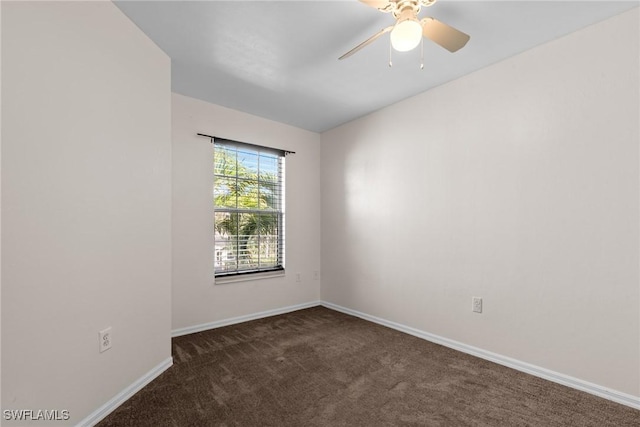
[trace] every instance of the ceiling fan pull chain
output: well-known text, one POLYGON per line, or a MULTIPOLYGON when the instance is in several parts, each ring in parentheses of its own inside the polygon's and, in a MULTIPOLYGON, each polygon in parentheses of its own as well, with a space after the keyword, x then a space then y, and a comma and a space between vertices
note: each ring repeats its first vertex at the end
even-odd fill
POLYGON ((424 68, 424 36, 421 40, 421 60, 420 69, 423 70, 424 68))
POLYGON ((389 67, 392 67, 392 48, 391 41, 390 39, 389 46, 389 67))

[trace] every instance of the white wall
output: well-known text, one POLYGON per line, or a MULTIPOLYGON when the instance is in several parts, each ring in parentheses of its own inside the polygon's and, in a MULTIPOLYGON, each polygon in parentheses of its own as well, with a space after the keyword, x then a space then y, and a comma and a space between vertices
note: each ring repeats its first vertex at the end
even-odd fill
MULTIPOLYGON (((1 303, 2 299, 1 295, 2 287, 2 265, 1 261, 2 257, 1 247, 2 237, 2 229, 0 225, 0 406, 2 402, 2 389, 1 385, 2 371, 2 357, 1 336, 2 326, 1 303)), ((1 87, 2 77, 2 46, 1 37, 2 15, 2 8, 0 5, 0 128, 1 130, 2 114, 2 91, 1 87)), ((0 223, 1 225, 2 201, 2 190, 1 192, 2 184, 1 174, 2 140, 2 133, 0 130, 0 223)), ((2 421, 0 418, 0 426, 2 426, 2 421)))
POLYGON ((173 151, 173 329, 180 329, 231 318, 318 300, 320 291, 320 280, 314 280, 313 271, 320 271, 320 134, 314 133, 173 93, 172 115, 173 151), (214 285, 213 205, 212 200, 213 178, 213 148, 208 139, 196 136, 197 132, 255 144, 290 150, 297 153, 286 157, 286 276, 266 279, 214 285), (295 273, 301 273, 301 282, 296 284, 295 273))
POLYGON ((75 424, 170 356, 171 213, 170 59, 110 2, 2 2, 2 350, 2 409, 68 409, 72 420, 55 425, 75 424), (98 331, 109 326, 113 327, 113 349, 98 353, 98 331))
POLYGON ((335 129, 322 135, 322 299, 636 396, 640 396, 639 203, 639 13, 636 9, 519 55, 335 129), (484 297, 484 314, 471 313, 471 296, 484 297))

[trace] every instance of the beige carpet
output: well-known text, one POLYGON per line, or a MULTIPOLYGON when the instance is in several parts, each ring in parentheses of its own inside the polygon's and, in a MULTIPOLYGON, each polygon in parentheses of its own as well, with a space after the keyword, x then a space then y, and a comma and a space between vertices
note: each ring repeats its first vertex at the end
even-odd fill
POLYGON ((100 423, 99 427, 118 426, 441 426, 640 426, 640 411, 519 372, 350 316, 321 307, 317 307, 286 314, 173 339, 174 366, 134 396, 100 423))

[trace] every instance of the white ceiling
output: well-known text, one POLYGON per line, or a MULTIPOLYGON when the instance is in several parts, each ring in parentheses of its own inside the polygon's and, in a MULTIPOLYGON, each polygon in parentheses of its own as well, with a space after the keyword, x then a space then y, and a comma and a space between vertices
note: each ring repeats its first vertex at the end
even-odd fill
POLYGON ((393 23, 393 18, 355 0, 336 1, 116 1, 117 6, 172 58, 172 90, 178 93, 316 132, 324 131, 571 32, 638 6, 639 1, 470 1, 440 0, 430 8, 423 8, 420 17, 432 16, 471 35, 469 44, 453 54, 425 39, 424 46, 425 68, 420 70, 420 49, 405 53, 393 52, 393 67, 389 67, 389 36, 385 35, 350 58, 341 61, 337 58, 381 29, 393 23))

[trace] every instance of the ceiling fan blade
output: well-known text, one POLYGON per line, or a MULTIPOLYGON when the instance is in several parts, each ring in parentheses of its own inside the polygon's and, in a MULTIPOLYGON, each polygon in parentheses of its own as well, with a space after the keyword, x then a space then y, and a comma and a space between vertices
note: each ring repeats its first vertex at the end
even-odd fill
POLYGON ((340 57, 339 60, 344 59, 354 54, 363 48, 371 43, 384 34, 392 30, 394 26, 390 26, 383 29, 368 39, 349 51, 340 57))
POLYGON ((386 11, 388 10, 384 10, 393 2, 390 0, 358 0, 361 2, 369 6, 377 9, 382 11, 386 11))
POLYGON ((428 17, 421 20, 421 22, 423 29, 423 36, 431 40, 451 52, 454 52, 465 46, 470 38, 470 36, 431 17, 428 17))

